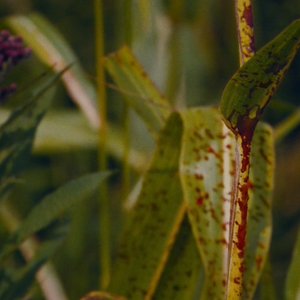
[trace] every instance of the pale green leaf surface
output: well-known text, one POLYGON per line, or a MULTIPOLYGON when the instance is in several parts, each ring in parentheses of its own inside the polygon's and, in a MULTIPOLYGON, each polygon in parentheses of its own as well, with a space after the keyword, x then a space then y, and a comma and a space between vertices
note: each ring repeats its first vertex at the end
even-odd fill
POLYGON ((203 270, 200 256, 188 221, 186 217, 180 229, 166 266, 163 273, 153 299, 160 300, 164 299, 181 300, 193 300, 197 295, 197 290, 200 289, 199 283, 201 283, 201 271, 203 270))
POLYGON ((106 179, 111 174, 108 172, 104 172, 100 173, 96 173, 83 176, 78 179, 73 180, 67 183, 42 199, 40 203, 36 205, 23 222, 21 227, 14 233, 10 237, 8 241, 1 250, 0 258, 1 257, 5 256, 17 246, 25 239, 51 223, 67 210, 69 209, 78 203, 88 198, 92 197, 100 186, 102 181, 106 179))
MULTIPOLYGON (((202 259, 205 271, 205 283, 202 293, 202 299, 223 299, 226 292, 228 269, 228 252, 231 197, 234 174, 234 163, 235 139, 232 133, 223 122, 217 110, 210 108, 200 108, 186 111, 182 113, 184 124, 184 131, 180 167, 180 174, 183 188, 184 196, 188 206, 188 212, 194 234, 202 259)), ((274 159, 273 136, 269 126, 261 124, 254 135, 253 148, 251 159, 250 177, 253 185, 250 192, 248 225, 247 230, 249 234, 247 238, 244 282, 238 283, 244 285, 245 291, 242 299, 251 299, 254 293, 268 252, 271 232, 271 194, 273 186, 274 159)), ((233 282, 228 284, 237 284, 233 282)))
POLYGON ((28 16, 12 16, 5 19, 7 25, 14 31, 24 39, 26 44, 30 47, 43 63, 54 68, 58 73, 67 67, 67 66, 72 65, 70 69, 63 74, 62 79, 71 97, 78 105, 86 116, 93 128, 99 127, 100 123, 99 117, 97 113, 96 102, 96 93, 95 89, 91 83, 86 77, 82 68, 79 63, 77 58, 67 43, 57 29, 42 16, 38 14, 32 14, 28 16))
POLYGON ((151 299, 168 258, 177 233, 185 213, 185 209, 182 200, 182 196, 178 172, 178 165, 180 150, 179 144, 182 133, 182 123, 177 113, 170 117, 166 126, 160 136, 150 169, 146 174, 143 181, 143 187, 136 205, 129 213, 127 221, 117 256, 115 265, 113 266, 112 279, 109 290, 115 293, 126 297, 132 300, 151 299))
POLYGON ((261 114, 278 87, 297 52, 300 45, 300 20, 296 20, 291 24, 276 37, 259 51, 235 73, 227 85, 224 90, 220 107, 222 114, 227 125, 233 130, 241 133, 248 129, 252 130, 255 126, 261 114))
POLYGON ((112 77, 117 84, 120 91, 125 97, 129 104, 138 114, 142 118, 149 129, 156 134, 163 126, 171 111, 171 107, 165 97, 161 95, 161 94, 148 77, 143 68, 131 52, 129 48, 124 47, 120 50, 110 55, 106 59, 106 67, 112 77))
POLYGON ((201 108, 184 111, 182 115, 184 122, 184 132, 182 144, 182 150, 180 162, 180 173, 182 185, 184 193, 184 198, 188 206, 188 212, 197 245, 201 255, 205 271, 205 282, 201 299, 223 299, 226 292, 228 257, 229 227, 230 213, 231 191, 233 176, 229 175, 234 171, 234 145, 235 141, 232 133, 223 123, 217 110, 210 108, 201 108))
POLYGON ((299 273, 300 267, 300 231, 299 229, 297 240, 295 245, 292 259, 290 265, 286 281, 286 288, 285 292, 286 300, 298 300, 300 297, 300 271, 299 273))

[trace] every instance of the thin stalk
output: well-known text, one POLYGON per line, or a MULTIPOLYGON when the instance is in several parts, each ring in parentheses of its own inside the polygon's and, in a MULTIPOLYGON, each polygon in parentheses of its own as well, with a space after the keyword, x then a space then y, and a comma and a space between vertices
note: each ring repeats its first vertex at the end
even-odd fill
MULTIPOLYGON (((126 199, 128 195, 130 187, 130 165, 129 161, 131 140, 130 137, 130 110, 127 102, 124 103, 123 114, 122 118, 124 129, 124 135, 123 142, 124 146, 123 159, 123 167, 122 180, 123 184, 122 189, 122 199, 126 199)), ((125 39, 125 43, 130 47, 132 46, 133 38, 132 27, 133 29, 132 22, 132 0, 125 0, 124 15, 125 39)))
MULTIPOLYGON (((99 109, 99 113, 102 123, 99 130, 99 154, 98 158, 99 162, 99 169, 103 170, 107 169, 107 115, 107 108, 106 91, 104 67, 103 61, 105 45, 104 42, 104 28, 103 5, 103 0, 95 0, 95 26, 96 58, 97 86, 99 109)), ((108 285, 110 280, 111 264, 110 229, 110 205, 108 195, 108 187, 106 183, 103 183, 100 188, 99 210, 100 222, 100 240, 101 248, 100 254, 101 274, 100 285, 104 290, 108 285)))
POLYGON ((237 28, 237 32, 239 48, 240 66, 241 66, 254 55, 255 51, 254 27, 253 22, 252 0, 235 0, 235 11, 237 28))
MULTIPOLYGON (((243 131, 236 132, 236 167, 231 210, 230 223, 229 264, 228 267, 227 299, 234 300, 242 299, 243 289, 243 284, 245 268, 245 252, 246 246, 247 224, 248 211, 249 191, 250 184, 249 180, 251 144, 253 133, 253 129, 242 125, 243 131)), ((255 52, 252 5, 252 0, 235 0, 235 11, 237 26, 237 30, 239 49, 240 67, 253 56, 255 52)))
POLYGON ((285 137, 294 129, 300 124, 300 109, 297 109, 294 113, 290 115, 287 119, 281 122, 275 129, 274 134, 275 142, 278 143, 285 137))

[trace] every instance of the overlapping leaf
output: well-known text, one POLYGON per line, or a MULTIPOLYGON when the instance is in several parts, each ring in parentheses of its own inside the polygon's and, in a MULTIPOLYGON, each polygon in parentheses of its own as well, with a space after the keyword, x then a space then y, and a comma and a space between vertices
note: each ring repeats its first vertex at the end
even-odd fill
POLYGON ((223 93, 220 109, 228 126, 234 130, 241 133, 247 129, 253 130, 260 117, 262 112, 275 92, 278 87, 297 52, 300 46, 300 20, 296 20, 275 38, 260 50, 246 63, 238 70, 228 83, 223 93))
MULTIPOLYGON (((181 148, 180 167, 180 174, 184 197, 188 206, 188 212, 194 235, 195 240, 202 258, 205 271, 205 283, 202 289, 202 299, 223 299, 226 294, 228 279, 228 252, 231 197, 235 164, 235 139, 232 132, 228 129, 222 121, 221 115, 213 108, 199 108, 180 113, 183 123, 183 139, 178 141, 176 149, 181 148)), ((255 144, 252 157, 253 169, 251 176, 253 183, 251 193, 248 231, 251 232, 252 228, 255 233, 248 236, 246 254, 246 262, 247 268, 244 282, 228 283, 244 285, 246 291, 243 297, 247 299, 254 293, 268 249, 270 234, 270 194, 272 187, 273 157, 272 146, 273 140, 268 126, 262 125, 255 138, 255 144), (260 209, 262 214, 257 214, 260 209)), ((137 63, 127 64, 127 72, 122 73, 122 80, 116 80, 121 90, 132 90, 131 80, 135 77, 133 67, 137 63)), ((163 275, 154 299, 162 299, 167 295, 172 295, 171 284, 163 275)), ((114 72, 121 73, 123 60, 118 61, 114 56, 114 72)), ((184 270, 184 265, 174 259, 171 254, 170 260, 174 265, 174 270, 184 270)), ((141 106, 149 98, 137 97, 136 100, 141 104, 131 103, 134 107, 141 106)), ((146 117, 145 111, 141 116, 149 126, 153 126, 153 122, 146 117)), ((152 184, 149 188, 156 189, 156 182, 144 183, 144 189, 147 185, 152 184)), ((183 288, 176 297, 187 297, 183 288)), ((171 276, 171 268, 167 266, 165 272, 171 276)), ((159 116, 160 105, 153 107, 159 116)), ((189 247, 186 252, 193 253, 194 247, 189 247)), ((138 89, 133 91, 138 94, 138 89)), ((175 253, 179 250, 174 248, 175 253)), ((182 257, 184 262, 186 257, 182 257)), ((118 78, 112 73, 113 77, 118 78)))

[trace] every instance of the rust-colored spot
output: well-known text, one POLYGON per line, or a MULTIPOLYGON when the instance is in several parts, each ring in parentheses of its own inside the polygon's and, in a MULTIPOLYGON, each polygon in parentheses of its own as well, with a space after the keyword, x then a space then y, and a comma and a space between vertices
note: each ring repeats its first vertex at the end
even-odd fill
POLYGON ((204 202, 204 198, 200 197, 196 200, 196 202, 198 206, 202 206, 204 202))
POLYGON ((257 257, 256 258, 256 266, 258 270, 260 270, 262 266, 263 260, 264 259, 260 256, 259 256, 257 257))
POLYGON ((241 278, 239 277, 235 277, 234 279, 234 283, 239 285, 240 283, 241 278))
POLYGON ((197 174, 197 172, 195 175, 195 179, 199 180, 203 180, 203 178, 204 178, 202 174, 197 174))

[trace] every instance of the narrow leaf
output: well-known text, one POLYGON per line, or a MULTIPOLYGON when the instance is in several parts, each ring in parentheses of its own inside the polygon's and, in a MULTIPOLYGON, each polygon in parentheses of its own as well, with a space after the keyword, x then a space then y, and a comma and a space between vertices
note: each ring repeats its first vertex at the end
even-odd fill
POLYGON ((28 155, 32 145, 36 129, 46 111, 50 105, 52 97, 47 97, 46 93, 59 77, 59 75, 53 75, 49 74, 41 81, 37 81, 37 86, 35 86, 33 96, 28 100, 19 108, 15 110, 4 124, 0 128, 0 172, 1 176, 0 183, 0 195, 7 187, 7 181, 11 177, 15 176, 15 171, 17 163, 25 159, 26 155, 28 155))
POLYGON ((290 25, 275 38, 260 50, 236 72, 227 85, 224 90, 220 107, 226 123, 234 132, 244 133, 246 131, 253 131, 263 111, 278 87, 296 54, 300 45, 300 19, 290 25))
POLYGON ((45 64, 54 68, 58 72, 64 69, 71 64, 73 64, 71 68, 62 76, 65 85, 71 97, 74 101, 81 109, 86 116, 93 128, 99 127, 100 122, 95 103, 96 103, 96 94, 95 89, 87 79, 82 68, 79 63, 77 58, 67 43, 57 29, 42 16, 38 14, 32 14, 28 16, 13 16, 9 17, 5 20, 7 25, 25 40, 26 44, 28 44, 33 51, 41 60, 45 64))
POLYGON ((51 194, 45 197, 40 203, 36 205, 23 222, 22 226, 14 233, 12 235, 2 249, 0 253, 0 257, 2 258, 10 252, 25 239, 48 225, 56 219, 63 213, 79 202, 91 197, 97 190, 100 186, 101 182, 111 174, 108 172, 99 173, 89 174, 69 182, 56 190, 51 194))
MULTIPOLYGON (((250 175, 251 181, 249 207, 247 230, 248 234, 246 242, 245 253, 242 252, 244 263, 242 268, 234 263, 232 269, 229 268, 230 244, 230 213, 233 208, 232 197, 232 191, 235 168, 235 149, 236 141, 233 134, 223 122, 218 112, 211 108, 199 108, 186 111, 181 114, 184 121, 184 131, 181 157, 180 162, 180 173, 184 195, 188 208, 188 213, 197 245, 202 258, 205 274, 205 280, 201 299, 224 299, 229 289, 237 287, 239 291, 244 290, 243 299, 251 299, 254 293, 265 261, 269 246, 271 230, 271 194, 273 186, 274 160, 273 138, 269 127, 263 123, 258 127, 254 137, 250 175)), ((241 205, 236 205, 236 210, 240 215, 242 209, 241 205)), ((238 244, 242 242, 239 235, 234 237, 238 244)))
POLYGON ((147 299, 151 299, 155 291, 171 250, 185 214, 185 208, 183 203, 178 172, 178 165, 180 150, 178 146, 182 132, 182 124, 178 115, 174 114, 170 118, 160 137, 150 169, 146 174, 143 181, 143 187, 136 205, 130 212, 127 221, 112 274, 112 281, 108 290, 132 300, 147 299))
POLYGON ((168 101, 162 95, 154 85, 152 81, 148 77, 143 68, 131 52, 129 48, 125 47, 113 54, 112 54, 106 58, 106 67, 112 77, 117 84, 119 89, 124 95, 129 104, 145 122, 149 129, 156 134, 163 126, 171 111, 168 101))

